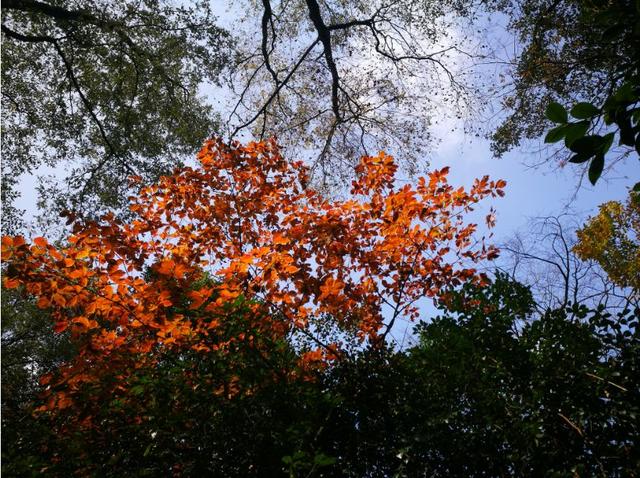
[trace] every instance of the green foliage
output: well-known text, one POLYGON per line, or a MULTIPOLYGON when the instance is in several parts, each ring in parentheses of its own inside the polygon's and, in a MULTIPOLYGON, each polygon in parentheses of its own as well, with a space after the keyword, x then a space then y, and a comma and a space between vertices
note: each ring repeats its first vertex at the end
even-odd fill
POLYGON ((218 127, 216 116, 199 95, 198 88, 204 82, 216 83, 218 74, 228 58, 227 34, 214 24, 209 2, 196 1, 175 6, 169 2, 153 0, 114 2, 110 1, 42 2, 30 0, 11 0, 2 3, 2 171, 3 231, 20 229, 22 216, 12 203, 20 192, 15 189, 21 174, 36 174, 43 165, 67 171, 66 185, 59 180, 40 183, 41 206, 52 212, 73 208, 87 215, 95 215, 106 208, 121 207, 128 200, 127 177, 136 174, 150 182, 179 165, 185 154, 190 154, 218 127))
POLYGON ((55 440, 51 428, 31 415, 42 387, 38 381, 40 375, 54 370, 76 353, 66 334, 54 334, 48 315, 36 307, 32 300, 24 296, 22 291, 2 289, 2 457, 2 473, 7 476, 38 476, 38 470, 47 466, 46 453, 47 445, 55 440))
POLYGON ((593 184, 600 178, 604 164, 604 158, 614 140, 606 133, 616 133, 619 146, 638 148, 638 79, 640 63, 640 7, 636 1, 596 2, 589 0, 571 0, 559 2, 553 0, 516 2, 507 0, 486 2, 489 7, 506 14, 510 20, 509 28, 516 34, 523 46, 523 51, 517 60, 517 66, 511 73, 515 86, 504 102, 510 114, 493 135, 493 149, 497 156, 520 144, 523 139, 537 139, 548 129, 548 120, 560 125, 548 131, 544 142, 553 143, 565 138, 565 144, 574 154, 569 161, 575 163, 592 162, 589 166, 589 178, 593 184), (579 121, 571 123, 564 105, 573 105, 570 109, 571 116, 579 121))
MULTIPOLYGON (((296 347, 283 341, 252 347, 239 342, 226 354, 168 353, 153 367, 142 367, 125 380, 135 393, 135 402, 111 395, 98 405, 97 425, 78 434, 42 435, 40 449, 21 449, 20 460, 45 471, 51 476, 89 475, 118 476, 361 476, 632 476, 640 464, 637 417, 640 412, 640 392, 636 379, 640 372, 640 310, 624 311, 613 317, 601 308, 593 310, 575 305, 536 315, 530 290, 500 274, 486 288, 464 286, 441 302, 441 315, 418 326, 419 344, 405 351, 394 351, 384 346, 362 350, 330 365, 310 380, 298 375, 296 347)), ((47 418, 42 416, 29 425, 32 434, 46 429, 47 418)), ((17 452, 2 461, 8 471, 16 470, 17 452)))
POLYGON ((588 171, 590 183, 595 184, 602 174, 604 166, 604 159, 613 144, 616 132, 619 138, 619 146, 635 147, 636 151, 640 155, 640 94, 640 87, 628 82, 606 99, 602 108, 598 108, 590 103, 582 102, 576 104, 571 110, 571 116, 582 121, 569 122, 563 107, 556 103, 550 103, 547 110, 547 118, 561 125, 549 130, 545 139, 545 143, 555 143, 564 138, 566 147, 574 153, 568 162, 580 164, 592 160, 588 171), (601 119, 608 126, 614 125, 617 131, 610 132, 603 136, 596 134, 585 134, 594 130, 601 119))
POLYGON ((500 275, 486 289, 467 286, 449 297, 439 317, 418 326, 420 344, 406 351, 394 352, 388 349, 362 352, 351 361, 338 364, 325 375, 324 393, 334 396, 330 425, 316 440, 324 453, 338 458, 333 476, 577 476, 632 476, 640 463, 637 446, 640 393, 634 377, 638 372, 640 337, 638 325, 640 311, 626 311, 613 318, 602 309, 592 310, 577 305, 534 316, 532 296, 527 288, 500 275))
POLYGON ((591 104, 586 102, 580 102, 573 106, 571 110, 571 114, 574 118, 581 119, 588 119, 600 114, 600 110, 591 104))
MULTIPOLYGON (((443 315, 419 327, 420 344, 402 356, 402 367, 386 378, 386 412, 391 415, 392 430, 384 430, 385 442, 392 445, 396 459, 386 461, 387 476, 513 476, 626 476, 637 470, 640 458, 637 452, 639 392, 634 376, 638 373, 640 337, 638 323, 640 311, 626 311, 613 318, 603 310, 591 310, 578 306, 549 311, 537 319, 531 315, 533 303, 527 289, 500 276, 486 290, 467 287, 451 298, 443 315), (394 377, 401 377, 400 390, 394 377)), ((370 449, 382 434, 362 433, 358 441, 363 449, 370 449)), ((380 417, 374 413, 385 406, 379 404, 369 413, 361 409, 358 415, 380 417)), ((364 467, 350 476, 365 476, 364 467)))
POLYGON ((563 106, 556 102, 551 102, 547 107, 545 111, 545 116, 551 121, 555 123, 559 123, 563 124, 567 122, 568 119, 566 110, 563 106))
MULTIPOLYGON (((52 338, 67 343, 66 336, 54 335, 46 317, 28 301, 28 314, 21 314, 32 326, 38 315, 43 322, 41 334, 37 337, 39 351, 34 357, 44 356, 29 373, 32 389, 19 405, 14 405, 13 395, 4 393, 25 383, 6 375, 12 368, 3 368, 3 472, 9 476, 171 476, 280 476, 286 467, 281 457, 296 456, 296 469, 321 468, 333 463, 331 457, 316 452, 308 445, 314 432, 311 428, 321 421, 321 392, 314 383, 300 379, 299 355, 287 341, 263 335, 248 318, 243 308, 251 304, 239 297, 228 309, 234 315, 219 332, 221 342, 231 338, 244 337, 215 352, 183 351, 166 351, 150 364, 142 353, 124 365, 113 356, 110 375, 104 379, 113 383, 113 390, 102 394, 96 402, 95 384, 84 385, 80 393, 87 394, 80 413, 85 420, 81 427, 74 427, 66 414, 34 413, 38 406, 39 376, 62 365, 52 338), (120 393, 125 387, 131 394, 120 393), (307 456, 312 463, 307 467, 307 456)), ((7 348, 17 329, 12 319, 3 333, 3 353, 12 360, 20 357, 19 351, 7 348)), ((187 312, 186 303, 176 303, 175 312, 187 312)), ((55 374, 49 386, 56 388, 55 374)))

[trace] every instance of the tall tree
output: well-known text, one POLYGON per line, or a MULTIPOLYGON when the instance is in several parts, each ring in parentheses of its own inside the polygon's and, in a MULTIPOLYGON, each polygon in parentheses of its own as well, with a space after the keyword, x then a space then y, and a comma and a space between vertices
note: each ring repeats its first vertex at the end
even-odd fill
POLYGON ((2 1, 2 145, 3 167, 2 175, 3 229, 15 230, 21 226, 21 214, 14 206, 21 174, 35 174, 41 166, 55 167, 57 176, 66 168, 66 181, 55 180, 41 184, 41 206, 55 210, 71 208, 93 216, 106 208, 126 205, 128 176, 136 174, 150 181, 180 165, 186 154, 194 153, 203 140, 219 128, 216 117, 200 95, 199 88, 204 82, 217 83, 218 73, 228 60, 229 36, 216 25, 209 2, 200 0, 175 6, 169 2, 152 0, 115 2, 86 0, 72 2, 28 0, 2 1))
POLYGON ((535 298, 535 304, 541 314, 548 309, 556 309, 577 303, 593 307, 604 306, 608 311, 621 310, 629 306, 640 306, 637 295, 630 286, 635 256, 630 217, 628 213, 621 215, 615 223, 599 216, 591 221, 593 227, 585 226, 580 233, 581 224, 570 214, 534 219, 524 232, 516 234, 508 241, 500 246, 502 253, 500 267, 512 277, 531 288, 535 298), (616 279, 606 268, 613 268, 622 273, 626 272, 628 281, 621 281, 616 279), (607 248, 615 260, 601 261, 597 259, 607 248))
POLYGON ((241 54, 229 82, 235 94, 228 121, 230 137, 248 133, 259 139, 275 135, 284 147, 305 148, 309 156, 313 178, 329 185, 349 185, 356 159, 361 155, 383 150, 393 154, 406 171, 415 172, 425 167, 432 138, 428 126, 438 122, 448 113, 460 115, 477 94, 471 87, 464 69, 468 59, 478 51, 468 35, 469 29, 455 28, 473 11, 466 2, 452 1, 408 0, 354 1, 350 2, 309 0, 283 1, 246 2, 252 7, 239 24, 244 36, 238 43, 241 54), (260 17, 254 14, 256 7, 261 13, 260 17))

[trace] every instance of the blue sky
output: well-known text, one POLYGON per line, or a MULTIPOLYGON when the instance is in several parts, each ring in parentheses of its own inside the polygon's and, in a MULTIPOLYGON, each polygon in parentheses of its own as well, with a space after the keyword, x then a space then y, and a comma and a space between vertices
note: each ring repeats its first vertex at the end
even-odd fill
MULTIPOLYGON (((526 238, 536 217, 559 216, 565 213, 577 219, 576 223, 583 223, 586 218, 596 213, 600 204, 612 200, 625 200, 628 196, 628 189, 640 179, 640 163, 634 155, 620 163, 593 187, 585 177, 580 187, 580 170, 570 164, 563 168, 551 160, 535 168, 525 165, 539 162, 552 152, 547 150, 540 150, 545 145, 532 142, 524 147, 531 149, 538 149, 540 153, 527 153, 521 150, 512 152, 499 159, 494 158, 489 148, 489 140, 466 136, 459 130, 451 132, 450 127, 442 127, 448 131, 447 136, 441 136, 441 143, 435 149, 431 164, 432 168, 450 167, 449 184, 469 187, 475 178, 487 175, 494 179, 504 179, 508 182, 504 198, 488 199, 480 204, 473 219, 479 224, 479 235, 488 233, 481 220, 492 205, 496 209, 497 222, 490 242, 498 244, 508 242, 516 233, 520 233, 526 238)), ((398 321, 391 331, 390 338, 402 347, 411 346, 417 338, 410 333, 415 324, 403 319, 398 321)), ((419 302, 422 313, 422 319, 426 320, 438 314, 430 301, 425 299, 419 302)))
MULTIPOLYGON (((580 178, 578 167, 571 165, 562 168, 551 160, 535 168, 525 165, 539 162, 552 153, 540 142, 533 142, 498 159, 492 156, 487 139, 465 134, 462 128, 454 128, 452 122, 446 121, 434 128, 435 137, 439 140, 433 145, 430 168, 450 167, 449 183, 453 185, 470 186, 474 178, 488 175, 493 179, 504 179, 508 182, 505 197, 484 202, 474 219, 482 226, 482 218, 490 206, 495 207, 497 222, 492 243, 505 242, 517 232, 525 233, 533 218, 570 212, 581 218, 596 214, 598 205, 610 200, 624 200, 628 194, 627 189, 640 179, 640 162, 634 157, 629 158, 614 169, 606 172, 606 177, 593 187, 585 178, 579 188, 580 178), (526 151, 540 150, 537 154, 526 151)), ((25 209, 27 218, 32 218, 36 210, 36 179, 32 176, 25 176, 21 182, 22 197, 17 201, 17 207, 25 209)), ((393 330, 394 337, 400 344, 405 336, 405 331, 410 330, 406 323, 399 322, 393 330)), ((40 173, 63 177, 65 171, 43 168, 40 173)), ((434 310, 425 302, 424 307, 427 317, 434 310)), ((221 90, 209 90, 209 96, 213 99, 221 90)), ((34 228, 31 233, 36 236, 44 232, 34 228)))
MULTIPOLYGON (((586 178, 582 179, 580 187, 580 169, 571 163, 562 168, 553 159, 534 168, 526 165, 540 161, 551 152, 543 150, 539 153, 526 153, 521 150, 512 152, 499 159, 493 157, 487 139, 467 138, 462 132, 453 132, 436 149, 431 166, 437 168, 450 165, 450 180, 452 184, 469 185, 473 179, 487 174, 494 179, 503 178, 508 182, 505 197, 493 202, 497 212, 497 224, 494 231, 497 239, 506 239, 516 231, 525 229, 531 218, 552 215, 558 215, 567 212, 583 217, 596 214, 598 205, 610 200, 624 200, 628 195, 628 189, 640 179, 640 162, 633 156, 619 163, 593 187, 586 178)), ((525 146, 531 149, 535 146, 544 147, 533 143, 525 146)))

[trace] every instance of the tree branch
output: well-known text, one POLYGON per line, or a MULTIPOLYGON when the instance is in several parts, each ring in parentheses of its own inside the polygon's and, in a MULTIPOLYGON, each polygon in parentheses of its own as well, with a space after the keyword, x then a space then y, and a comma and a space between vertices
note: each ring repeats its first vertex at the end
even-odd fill
POLYGON ((275 31, 273 28, 272 18, 273 14, 269 0, 263 0, 264 13, 262 19, 262 41, 261 46, 266 68, 272 76, 277 87, 279 84, 279 80, 276 72, 272 68, 269 61, 270 53, 274 50, 271 47, 271 52, 267 50, 269 31, 269 27, 271 24, 272 30, 273 40, 275 40, 275 31))
POLYGON ((40 42, 54 43, 57 41, 54 37, 43 35, 32 36, 30 35, 26 35, 13 31, 3 24, 1 27, 2 32, 6 34, 9 37, 18 40, 18 41, 35 43, 40 42))
POLYGON ((291 70, 283 80, 283 81, 278 84, 275 89, 267 100, 251 119, 239 126, 235 128, 231 135, 232 138, 242 129, 252 124, 255 120, 261 116, 278 94, 282 88, 289 80, 300 66, 304 60, 318 43, 320 39, 316 38, 308 48, 303 53, 291 70))
POLYGON ((86 11, 74 10, 68 10, 62 7, 34 0, 3 0, 0 8, 3 10, 11 9, 31 13, 39 13, 53 18, 71 21, 89 17, 95 17, 86 11))
POLYGON ((305 0, 309 11, 309 16, 317 31, 319 40, 322 42, 324 51, 325 60, 332 78, 332 109, 337 120, 340 121, 341 117, 339 109, 339 101, 338 94, 340 86, 340 80, 336 65, 334 60, 332 51, 330 30, 325 24, 322 18, 319 5, 316 0, 305 0))

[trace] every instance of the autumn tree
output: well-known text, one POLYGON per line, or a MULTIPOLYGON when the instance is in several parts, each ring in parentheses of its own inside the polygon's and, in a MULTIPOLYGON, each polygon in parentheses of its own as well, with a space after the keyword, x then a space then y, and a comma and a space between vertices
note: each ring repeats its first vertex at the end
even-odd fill
MULTIPOLYGON (((594 308, 601 306, 610 312, 622 310, 630 306, 639 306, 638 298, 628 286, 613 278, 599 261, 591 260, 579 251, 585 237, 587 244, 605 246, 606 238, 601 231, 588 233, 580 232, 584 227, 581 220, 571 214, 534 218, 525 230, 514 234, 510 239, 499 245, 502 254, 498 266, 500 270, 516 280, 530 287, 535 299, 534 303, 540 314, 549 309, 553 310, 577 303, 594 308)), ((630 254, 618 266, 630 268, 629 258, 634 256, 630 254)), ((624 249, 632 252, 628 247, 624 249)))
POLYGON ((303 144, 308 154, 312 179, 328 187, 349 186, 358 156, 382 150, 393 153, 404 172, 415 173, 426 168, 432 138, 428 126, 441 122, 446 115, 466 115, 468 106, 478 100, 479 91, 475 89, 467 68, 470 61, 481 49, 464 26, 477 11, 477 6, 465 1, 353 1, 349 2, 308 0, 298 1, 246 1, 247 11, 237 23, 242 34, 237 43, 240 54, 228 80, 233 92, 227 119, 229 137, 251 137, 261 139, 275 134, 285 148, 298 148, 303 144))
MULTIPOLYGON (((469 191, 446 184, 446 170, 435 171, 414 186, 395 187, 396 164, 385 153, 362 159, 352 186, 353 199, 331 202, 309 187, 307 169, 299 162, 286 162, 273 141, 245 145, 208 141, 199 155, 199 167, 184 169, 131 197, 132 220, 119 220, 110 215, 97 222, 78 221, 66 242, 57 246, 40 237, 29 244, 20 236, 2 238, 6 288, 20 287, 36 298, 38 306, 50 313, 55 331, 69 333, 79 348, 77 356, 40 380, 46 387, 47 398, 38 412, 63 418, 64 430, 95 430, 103 420, 104 399, 139 411, 125 414, 132 420, 146 420, 137 398, 139 378, 163 367, 169 356, 184 357, 192 353, 205 359, 243 346, 270 361, 274 342, 292 342, 299 352, 298 371, 276 366, 273 374, 283 380, 293 373, 302 376, 329 361, 345 358, 349 351, 340 344, 340 334, 352 335, 371 347, 380 347, 396 321, 418 317, 417 301, 425 297, 437 297, 446 288, 466 282, 479 283, 483 280, 472 263, 496 256, 495 248, 474 241, 475 225, 465 223, 463 214, 484 197, 502 194, 503 181, 477 180, 469 191), (334 328, 333 341, 324 340, 322 328, 334 328)), ((233 366, 224 375, 214 370, 204 378, 207 390, 228 397, 257 394, 262 382, 242 387, 233 366)), ((196 369, 185 386, 195 388, 199 377, 196 369)))
POLYGON ((628 288, 637 296, 640 290, 640 202, 632 196, 627 200, 626 204, 616 201, 610 201, 600 206, 599 213, 587 221, 583 228, 577 232, 578 241, 573 248, 577 255, 583 259, 596 261, 609 276, 612 282, 621 287, 628 288))
POLYGON ((107 209, 126 205, 128 175, 137 174, 149 182, 170 171, 198 149, 203 140, 219 128, 217 117, 200 95, 199 88, 205 82, 216 84, 218 74, 229 56, 229 41, 227 33, 217 26, 208 1, 182 2, 178 7, 164 1, 83 1, 71 2, 24 0, 2 1, 2 176, 3 230, 14 232, 23 225, 20 211, 14 209, 21 175, 42 174, 41 166, 56 168, 57 174, 66 169, 65 182, 60 177, 40 183, 40 207, 53 212, 71 208, 96 217, 107 209))

